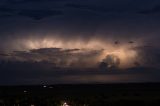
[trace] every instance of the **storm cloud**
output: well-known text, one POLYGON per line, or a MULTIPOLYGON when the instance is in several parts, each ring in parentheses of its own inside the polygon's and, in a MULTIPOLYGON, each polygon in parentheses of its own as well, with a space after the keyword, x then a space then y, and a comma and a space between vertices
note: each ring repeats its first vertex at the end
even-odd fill
POLYGON ((112 82, 120 81, 118 82, 137 81, 159 81, 157 74, 159 73, 160 55, 160 47, 159 42, 160 38, 159 34, 160 22, 160 4, 159 0, 0 0, 0 57, 1 67, 0 71, 2 78, 1 83, 6 83, 7 81, 10 83, 31 83, 32 81, 35 83, 40 83, 46 80, 46 82, 57 83, 72 83, 91 82, 89 83, 98 82, 112 82), (104 74, 99 66, 103 61, 105 65, 109 63, 108 57, 115 55, 117 61, 118 71, 109 73, 104 71, 104 74), (122 70, 127 70, 127 73, 122 73, 122 70), (65 72, 70 69, 69 73, 65 72), (14 68, 6 68, 10 66, 14 68), (152 75, 151 69, 154 71, 152 75), (75 78, 75 82, 71 80, 75 78), (27 69, 28 66, 32 69, 27 69), (138 80, 135 79, 138 75, 138 80), (131 76, 130 80, 127 78, 131 76), (23 78, 22 82, 19 81, 23 78), (24 76, 23 73, 27 73, 24 76), (26 77, 20 77, 21 75, 26 77), (8 79, 7 77, 12 77, 8 79), (137 74, 132 75, 133 73, 137 74))

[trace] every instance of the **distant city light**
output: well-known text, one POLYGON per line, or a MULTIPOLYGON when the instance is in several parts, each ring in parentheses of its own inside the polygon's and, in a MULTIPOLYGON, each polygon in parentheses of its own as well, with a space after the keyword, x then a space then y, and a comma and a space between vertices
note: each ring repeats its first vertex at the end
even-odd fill
POLYGON ((22 92, 27 93, 27 91, 25 90, 22 92))
POLYGON ((51 86, 48 88, 52 89, 54 87, 51 86))
POLYGON ((45 85, 42 87, 46 88, 48 86, 45 85))
POLYGON ((62 106, 69 106, 65 101, 62 106))

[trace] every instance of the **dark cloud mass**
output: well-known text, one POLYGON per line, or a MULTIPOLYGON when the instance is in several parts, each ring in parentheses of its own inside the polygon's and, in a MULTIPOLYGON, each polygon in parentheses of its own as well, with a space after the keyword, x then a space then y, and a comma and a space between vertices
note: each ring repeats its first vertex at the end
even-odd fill
POLYGON ((160 49, 159 41, 160 39, 159 32, 160 24, 160 0, 1 0, 0 3, 0 85, 7 84, 28 84, 51 83, 91 83, 122 82, 155 82, 159 81, 160 49))
POLYGON ((21 62, 44 62, 51 63, 54 65, 52 66, 61 67, 71 68, 75 67, 80 68, 91 67, 95 67, 96 62, 95 62, 99 55, 100 55, 101 51, 92 50, 88 50, 70 49, 64 50, 60 48, 45 48, 41 49, 37 49, 28 51, 30 52, 24 51, 15 51, 7 55, 8 54, 0 54, 4 57, 5 56, 7 57, 2 59, 5 61, 6 59, 10 61, 21 62), (80 66, 84 65, 83 66, 83 67, 80 66), (86 63, 88 64, 83 64, 86 63))

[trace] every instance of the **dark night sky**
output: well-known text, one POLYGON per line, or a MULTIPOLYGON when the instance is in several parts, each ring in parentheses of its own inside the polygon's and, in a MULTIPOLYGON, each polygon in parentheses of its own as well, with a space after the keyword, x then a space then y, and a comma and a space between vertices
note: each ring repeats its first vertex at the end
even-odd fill
POLYGON ((107 83, 130 82, 160 82, 160 46, 159 42, 160 38, 160 0, 1 0, 0 3, 0 85, 29 84, 40 84, 85 83, 107 83), (100 66, 101 62, 105 62, 108 71, 104 71, 100 66), (108 69, 109 66, 116 65, 116 69, 108 69), (113 58, 120 59, 115 61, 113 58))

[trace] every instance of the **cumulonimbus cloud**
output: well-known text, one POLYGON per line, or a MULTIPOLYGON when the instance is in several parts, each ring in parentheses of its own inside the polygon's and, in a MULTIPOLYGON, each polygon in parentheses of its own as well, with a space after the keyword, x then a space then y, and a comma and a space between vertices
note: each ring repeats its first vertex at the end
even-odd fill
POLYGON ((115 64, 117 64, 118 68, 125 68, 134 67, 136 62, 137 64, 141 62, 143 66, 142 60, 140 59, 141 55, 137 49, 135 49, 138 45, 138 43, 134 45, 134 42, 129 41, 131 42, 121 43, 123 42, 117 43, 117 41, 113 42, 113 41, 104 42, 104 40, 100 40, 94 39, 87 41, 82 41, 77 39, 73 40, 59 39, 52 38, 48 39, 22 39, 17 41, 17 43, 14 42, 13 45, 11 42, 13 49, 12 47, 10 51, 5 51, 1 53, 1 59, 3 60, 27 62, 39 62, 46 61, 52 63, 57 66, 60 67, 79 67, 79 68, 83 66, 84 68, 89 67, 98 67, 101 62, 107 62, 115 64), (119 60, 118 65, 116 60, 115 62, 115 58, 109 58, 113 60, 110 60, 105 58, 113 56, 119 60), (18 43, 20 44, 21 48, 19 47, 18 43), (106 59, 107 61, 103 61, 106 59))

